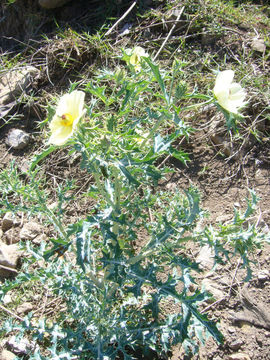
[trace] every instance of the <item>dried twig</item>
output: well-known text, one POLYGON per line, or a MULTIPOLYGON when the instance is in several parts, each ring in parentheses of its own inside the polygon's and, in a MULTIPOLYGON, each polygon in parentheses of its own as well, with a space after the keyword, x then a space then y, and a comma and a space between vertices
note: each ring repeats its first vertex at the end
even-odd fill
POLYGON ((121 18, 117 20, 115 24, 105 33, 105 36, 108 36, 115 28, 131 11, 137 3, 137 1, 134 1, 127 11, 123 14, 121 18))
POLYGON ((165 46, 170 37, 176 26, 184 10, 185 6, 183 6, 180 11, 176 19, 174 24, 168 34, 154 58, 155 61, 156 59, 165 46))
POLYGON ((6 308, 4 306, 0 305, 0 309, 1 309, 10 315, 21 321, 24 321, 24 319, 12 312, 6 308))
POLYGON ((230 286, 227 296, 228 300, 230 298, 232 289, 233 286, 236 278, 237 272, 238 272, 241 261, 241 258, 239 258, 237 264, 236 268, 235 269, 234 273, 230 286))
POLYGON ((12 272, 17 273, 19 272, 15 269, 7 266, 1 265, 0 264, 0 268, 4 269, 5 270, 11 271, 12 272))

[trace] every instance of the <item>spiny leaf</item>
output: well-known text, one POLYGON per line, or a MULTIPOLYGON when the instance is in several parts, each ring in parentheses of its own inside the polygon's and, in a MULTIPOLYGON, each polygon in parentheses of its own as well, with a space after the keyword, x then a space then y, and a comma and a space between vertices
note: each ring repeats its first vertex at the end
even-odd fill
POLYGON ((35 156, 30 166, 30 171, 33 171, 38 163, 41 161, 57 148, 56 146, 51 145, 50 147, 46 149, 41 153, 35 156))

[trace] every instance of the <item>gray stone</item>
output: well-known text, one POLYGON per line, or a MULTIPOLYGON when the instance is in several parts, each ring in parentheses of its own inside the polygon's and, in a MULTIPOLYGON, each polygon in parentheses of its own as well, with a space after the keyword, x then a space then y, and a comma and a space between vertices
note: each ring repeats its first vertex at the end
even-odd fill
POLYGON ((40 71, 36 68, 32 66, 26 66, 26 67, 19 69, 12 70, 1 76, 0 81, 0 103, 2 106, 12 102, 30 87, 33 80, 35 78, 40 74, 40 71))
POLYGON ((8 230, 13 227, 15 223, 17 223, 15 218, 13 214, 11 212, 7 212, 2 220, 2 229, 4 232, 8 230))
POLYGON ((241 339, 237 339, 233 341, 229 344, 229 346, 230 348, 235 351, 239 350, 243 344, 243 341, 241 339))
POLYGON ((42 242, 46 242, 47 240, 47 236, 45 234, 41 234, 39 235, 32 240, 32 243, 36 245, 40 245, 42 242))
POLYGON ((221 300, 225 297, 225 293, 220 289, 219 284, 214 281, 209 279, 205 279, 202 281, 202 285, 205 289, 207 291, 211 294, 212 294, 216 301, 217 300, 221 300))
POLYGON ((20 355, 26 355, 28 351, 32 349, 33 347, 33 346, 29 341, 28 339, 24 338, 23 338, 19 340, 14 336, 12 336, 8 341, 7 343, 9 347, 15 354, 20 355))
POLYGON ((24 241, 30 240, 33 240, 44 231, 43 230, 42 226, 38 223, 34 222, 29 222, 24 225, 20 232, 19 238, 24 241))
POLYGON ((7 245, 2 242, 0 242, 0 278, 4 278, 9 277, 15 274, 16 272, 17 271, 12 271, 12 269, 16 269, 19 263, 22 253, 19 249, 17 245, 18 244, 8 245, 7 245))
POLYGON ((258 275, 258 280, 263 282, 264 281, 268 280, 270 276, 270 275, 269 271, 265 269, 266 270, 261 270, 259 271, 257 277, 258 275))
POLYGON ((228 360, 251 360, 248 354, 244 353, 240 352, 242 353, 239 352, 239 353, 230 354, 228 357, 228 360))
POLYGON ((71 0, 39 0, 39 5, 43 8, 48 9, 52 9, 60 7, 69 2, 71 0))
POLYGON ((18 228, 11 228, 4 233, 6 245, 7 244, 9 245, 18 243, 20 240, 18 234, 18 228))
POLYGON ((202 45, 211 45, 215 43, 221 36, 219 34, 204 32, 201 36, 201 41, 202 45))
POLYGON ((20 315, 30 313, 28 312, 32 311, 33 307, 32 303, 28 302, 26 302, 18 306, 17 311, 18 314, 20 315))
POLYGON ((266 46, 263 39, 259 39, 255 38, 255 40, 254 38, 251 44, 252 49, 258 52, 263 53, 265 52, 266 48, 266 46))
POLYGON ((3 349, 1 353, 0 354, 0 359, 3 360, 11 360, 15 359, 16 355, 11 352, 7 350, 3 349))
POLYGON ((210 270, 213 268, 214 264, 214 254, 212 249, 207 245, 206 245, 201 248, 199 253, 196 259, 196 262, 199 263, 199 267, 204 270, 210 270))
POLYGON ((236 332, 236 329, 233 327, 228 327, 228 329, 227 329, 230 334, 232 334, 236 332))
POLYGON ((28 144, 30 140, 30 135, 22 130, 20 129, 11 129, 8 134, 6 141, 6 144, 14 149, 19 150, 25 148, 28 144))
POLYGON ((12 298, 10 294, 8 293, 3 297, 3 301, 2 299, 4 305, 8 305, 8 304, 12 303, 12 298))

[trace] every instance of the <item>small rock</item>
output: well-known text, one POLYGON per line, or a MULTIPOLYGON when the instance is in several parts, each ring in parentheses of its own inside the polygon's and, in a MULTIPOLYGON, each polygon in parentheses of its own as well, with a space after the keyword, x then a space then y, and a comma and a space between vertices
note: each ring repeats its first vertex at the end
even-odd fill
POLYGON ((233 334, 234 332, 235 334, 236 329, 233 327, 228 327, 228 329, 227 329, 229 333, 233 334))
POLYGON ((14 149, 19 150, 20 150, 26 147, 28 144, 30 140, 30 135, 22 130, 18 129, 11 129, 9 133, 8 134, 6 141, 6 144, 14 149))
POLYGON ((220 37, 220 35, 219 34, 204 32, 201 36, 201 44, 204 45, 211 45, 218 41, 220 37))
POLYGON ((261 335, 257 334, 256 337, 256 341, 260 347, 261 345, 262 347, 263 341, 263 339, 261 335))
POLYGON ((207 245, 206 245, 202 247, 196 259, 196 262, 199 263, 199 267, 204 270, 210 270, 213 268, 214 264, 214 254, 212 249, 207 245))
POLYGON ((8 230, 16 224, 18 224, 18 221, 16 221, 15 216, 11 213, 13 212, 7 212, 2 220, 2 229, 4 232, 8 230))
POLYGON ((23 160, 22 163, 18 164, 18 168, 22 173, 26 173, 27 174, 29 172, 30 168, 30 162, 26 160, 23 160))
POLYGON ((28 339, 24 338, 23 338, 19 340, 14 336, 13 336, 8 340, 7 344, 8 346, 12 351, 13 352, 18 355, 23 355, 27 354, 27 352, 33 348, 33 346, 29 341, 28 339))
POLYGON ((3 300, 2 300, 4 305, 8 305, 8 304, 12 303, 12 299, 11 295, 7 293, 3 298, 3 300))
POLYGON ((266 48, 266 46, 263 39, 254 38, 251 44, 252 49, 258 52, 263 53, 265 52, 266 48))
POLYGON ((266 270, 263 270, 259 271, 257 277, 258 275, 258 280, 263 282, 264 281, 268 280, 270 275, 269 271, 265 269, 266 270))
POLYGON ((39 0, 39 5, 43 8, 48 9, 52 9, 60 7, 69 2, 71 0, 39 0))
POLYGON ((17 311, 18 314, 26 314, 30 312, 33 308, 33 307, 32 303, 28 302, 23 303, 22 305, 18 306, 17 311))
POLYGON ((231 221, 232 217, 232 214, 230 213, 228 214, 224 214, 216 217, 216 222, 218 222, 224 224, 230 221, 231 221))
POLYGON ((232 350, 236 351, 240 349, 243 344, 243 341, 239 339, 235 340, 229 344, 229 346, 232 350))
POLYGON ((47 240, 47 236, 45 234, 41 234, 39 235, 35 238, 32 240, 32 243, 36 245, 40 245, 42 242, 46 242, 47 240))
POLYGON ((249 356, 250 355, 248 355, 244 353, 234 353, 236 354, 232 354, 228 356, 228 360, 251 360, 249 356))
POLYGON ((211 294, 212 294, 215 299, 218 300, 222 300, 225 296, 225 295, 222 290, 221 290, 216 282, 209 279, 205 279, 202 281, 202 285, 205 289, 207 291, 211 294))
POLYGON ((0 265, 2 265, 3 267, 2 267, 0 266, 0 278, 4 278, 12 276, 15 272, 11 270, 3 268, 4 266, 5 267, 12 269, 16 269, 19 263, 22 253, 19 249, 17 245, 18 244, 9 245, 3 244, 5 243, 0 242, 0 265))
POLYGON ((6 245, 7 244, 9 245, 18 243, 20 240, 18 234, 19 231, 18 228, 12 228, 10 229, 4 233, 6 245))
POLYGON ((35 78, 41 73, 38 69, 32 66, 27 66, 16 70, 12 70, 1 76, 0 81, 0 94, 1 92, 0 100, 0 104, 3 105, 13 102, 19 96, 31 85, 33 78, 35 78))
POLYGON ((233 151, 229 142, 224 139, 224 138, 217 134, 212 134, 211 137, 211 139, 219 150, 225 154, 225 156, 229 157, 232 155, 233 151))
POLYGON ((41 225, 39 223, 33 222, 29 222, 24 225, 20 232, 20 239, 24 241, 28 240, 32 240, 36 238, 37 236, 41 234, 43 230, 41 225))
POLYGON ((11 360, 15 359, 16 355, 11 352, 7 350, 3 349, 1 353, 0 354, 0 359, 3 360, 11 360))

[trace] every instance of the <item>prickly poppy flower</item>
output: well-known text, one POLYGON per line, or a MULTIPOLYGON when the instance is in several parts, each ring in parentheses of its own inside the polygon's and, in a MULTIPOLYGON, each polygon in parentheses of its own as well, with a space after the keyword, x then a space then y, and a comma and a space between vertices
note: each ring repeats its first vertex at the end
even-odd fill
POLYGON ((213 91, 216 98, 220 106, 229 112, 237 114, 239 109, 245 104, 244 100, 246 96, 244 89, 242 88, 240 84, 233 82, 234 71, 230 70, 221 71, 217 76, 214 89, 213 91))
POLYGON ((57 107, 56 112, 49 126, 51 131, 51 135, 49 141, 50 144, 57 145, 64 145, 73 134, 79 122, 80 118, 82 118, 85 112, 83 108, 84 106, 84 100, 85 94, 84 92, 76 90, 68 94, 63 95, 60 99, 57 107))
POLYGON ((148 55, 142 47, 138 46, 136 46, 132 51, 131 56, 129 61, 131 65, 133 65, 136 71, 140 71, 141 69, 141 57, 147 57, 148 55))

